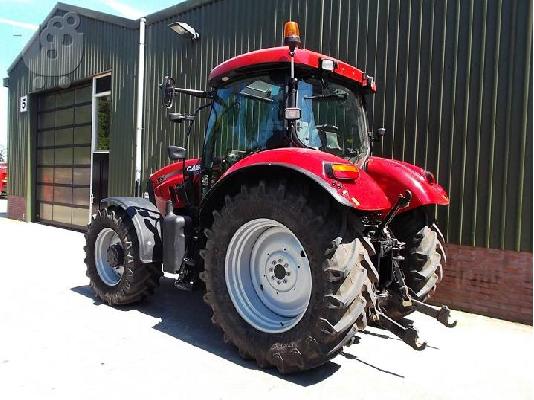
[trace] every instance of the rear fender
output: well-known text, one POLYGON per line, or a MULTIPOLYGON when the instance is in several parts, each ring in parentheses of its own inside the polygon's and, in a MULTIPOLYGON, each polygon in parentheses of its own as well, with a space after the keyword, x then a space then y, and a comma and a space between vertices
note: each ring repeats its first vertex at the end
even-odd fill
POLYGON ((286 175, 297 174, 326 191, 339 203, 345 206, 362 211, 375 212, 385 211, 392 206, 382 190, 367 173, 361 170, 358 178, 354 181, 341 181, 328 177, 324 172, 324 163, 347 163, 347 161, 334 155, 317 150, 300 148, 282 148, 253 154, 241 160, 228 169, 206 196, 201 207, 205 212, 216 208, 215 204, 228 193, 230 187, 235 191, 237 186, 246 181, 257 181, 278 175, 281 179, 286 175))
POLYGON ((408 188, 412 193, 412 199, 409 206, 401 211, 404 212, 418 207, 430 205, 449 205, 449 199, 447 193, 443 187, 433 180, 433 175, 421 168, 405 162, 373 156, 369 158, 367 165, 366 171, 377 183, 389 199, 392 204, 396 202, 400 194, 404 193, 408 188))
POLYGON ((136 231, 139 247, 139 255, 140 261, 144 263, 162 262, 162 242, 161 227, 162 217, 155 205, 148 200, 143 198, 133 197, 111 197, 101 200, 100 204, 101 208, 118 207, 124 210, 131 219, 136 231))

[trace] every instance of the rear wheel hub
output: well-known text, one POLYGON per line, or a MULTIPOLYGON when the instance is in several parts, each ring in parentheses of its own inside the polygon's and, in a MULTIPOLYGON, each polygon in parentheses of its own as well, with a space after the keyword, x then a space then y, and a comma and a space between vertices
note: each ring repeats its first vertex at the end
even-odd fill
POLYGON ((277 221, 266 219, 256 219, 245 224, 238 229, 230 241, 225 260, 225 275, 228 292, 237 311, 251 325, 262 332, 275 333, 287 331, 298 323, 308 309, 312 288, 312 277, 308 259, 301 243, 292 231, 277 221))
POLYGON ((286 271, 284 267, 280 264, 277 264, 274 269, 274 274, 277 279, 283 279, 286 275, 286 271))
POLYGON ((115 268, 124 264, 124 252, 121 245, 117 243, 109 247, 107 251, 107 260, 110 266, 115 268))
POLYGON ((124 272, 124 251, 118 234, 112 228, 104 228, 99 233, 95 242, 95 264, 97 272, 101 280, 108 286, 115 286, 119 283, 124 272))

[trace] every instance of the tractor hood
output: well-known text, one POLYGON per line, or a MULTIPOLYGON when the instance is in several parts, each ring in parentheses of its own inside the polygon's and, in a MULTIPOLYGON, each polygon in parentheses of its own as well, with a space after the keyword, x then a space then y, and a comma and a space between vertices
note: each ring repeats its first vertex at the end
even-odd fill
POLYGON ((250 155, 239 161, 226 171, 219 181, 222 181, 236 173, 243 170, 261 166, 274 166, 287 168, 301 173, 314 181, 326 190, 339 202, 347 206, 364 211, 384 211, 391 207, 390 201, 377 183, 363 170, 358 168, 355 179, 343 179, 333 178, 329 172, 332 164, 341 164, 353 167, 353 165, 346 160, 337 156, 314 149, 290 147, 264 151, 250 155))

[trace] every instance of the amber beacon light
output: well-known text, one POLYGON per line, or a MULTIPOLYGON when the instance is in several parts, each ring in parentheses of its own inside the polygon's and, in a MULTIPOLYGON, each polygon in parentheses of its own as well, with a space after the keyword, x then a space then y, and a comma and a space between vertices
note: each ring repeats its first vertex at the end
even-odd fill
POLYGON ((284 29, 284 45, 289 46, 291 51, 294 51, 295 48, 299 47, 301 43, 300 34, 298 23, 293 21, 285 22, 284 29))

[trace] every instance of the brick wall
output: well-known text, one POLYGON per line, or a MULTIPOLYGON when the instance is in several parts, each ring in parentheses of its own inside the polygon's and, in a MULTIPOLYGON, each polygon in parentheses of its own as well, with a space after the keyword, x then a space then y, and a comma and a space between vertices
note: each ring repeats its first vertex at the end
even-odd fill
POLYGON ((21 220, 25 220, 26 214, 26 201, 24 197, 14 196, 8 196, 8 218, 13 219, 21 220))
POLYGON ((445 304, 453 308, 508 320, 525 323, 532 325, 533 319, 532 299, 533 293, 533 260, 532 253, 508 251, 453 245, 447 245, 448 261, 444 278, 432 298, 431 302, 445 304))

